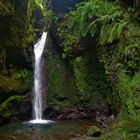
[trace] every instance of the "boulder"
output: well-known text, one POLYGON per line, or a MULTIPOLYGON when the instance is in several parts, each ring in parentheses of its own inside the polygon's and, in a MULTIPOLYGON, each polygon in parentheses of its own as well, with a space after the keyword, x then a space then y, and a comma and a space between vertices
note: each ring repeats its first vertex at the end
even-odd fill
POLYGON ((96 137, 100 137, 102 133, 100 128, 96 127, 97 126, 94 126, 90 127, 87 133, 88 136, 96 137))

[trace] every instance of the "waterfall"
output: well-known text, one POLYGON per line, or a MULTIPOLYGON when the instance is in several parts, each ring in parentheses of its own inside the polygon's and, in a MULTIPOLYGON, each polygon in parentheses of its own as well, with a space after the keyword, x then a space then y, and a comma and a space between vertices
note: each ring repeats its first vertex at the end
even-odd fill
POLYGON ((47 32, 43 32, 43 33, 40 40, 34 45, 34 49, 35 61, 34 76, 34 101, 33 105, 34 113, 34 120, 30 121, 33 123, 44 123, 47 121, 43 120, 42 119, 42 87, 43 89, 42 84, 41 68, 41 60, 45 44, 47 36, 47 32))
POLYGON ((37 120, 41 120, 42 118, 42 81, 41 77, 42 79, 41 74, 41 66, 40 64, 42 55, 46 40, 47 34, 45 31, 42 35, 42 36, 40 40, 36 45, 35 43, 34 49, 35 59, 35 63, 34 78, 34 109, 35 119, 37 120))

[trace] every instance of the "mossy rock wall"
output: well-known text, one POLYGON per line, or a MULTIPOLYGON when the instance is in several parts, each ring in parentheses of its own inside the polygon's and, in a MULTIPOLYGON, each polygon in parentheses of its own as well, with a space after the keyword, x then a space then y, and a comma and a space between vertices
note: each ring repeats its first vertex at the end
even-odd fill
POLYGON ((112 125, 110 130, 108 130, 107 136, 100 138, 103 139, 111 139, 115 138, 124 139, 139 139, 140 108, 139 104, 140 100, 140 60, 140 26, 139 21, 140 13, 138 8, 137 10, 138 5, 135 7, 132 2, 126 3, 119 0, 117 4, 112 1, 95 1, 85 1, 85 4, 82 4, 80 8, 75 12, 71 12, 71 14, 64 18, 61 16, 56 18, 54 29, 56 33, 55 37, 59 44, 59 46, 62 50, 62 57, 70 62, 72 70, 74 76, 75 84, 78 90, 78 96, 81 102, 86 104, 91 103, 97 105, 97 102, 104 103, 108 106, 108 109, 111 109, 110 115, 113 114, 117 117, 116 122, 112 125), (116 36, 117 32, 115 26, 115 22, 117 25, 120 19, 120 26, 123 19, 127 24, 118 37, 116 36), (113 19, 111 23, 110 18, 110 14, 114 8, 119 8, 119 10, 114 10, 113 16, 118 12, 122 11, 122 16, 118 16, 116 21, 113 19), (105 13, 106 5, 111 5, 110 13, 108 8, 105 13), (106 26, 111 28, 110 33, 107 27, 106 31, 106 26), (109 35, 113 39, 108 40, 109 35), (89 28, 94 24, 93 29, 89 28), (100 14, 98 16, 97 8, 100 14), (109 20, 105 19, 109 16, 109 20), (70 27, 69 24, 74 25, 70 27), (92 11, 93 8, 96 11, 92 11), (74 19, 76 21, 73 23, 74 19))
POLYGON ((74 76, 71 70, 71 68, 67 61, 63 60, 61 56, 61 50, 54 42, 50 33, 49 33, 46 46, 44 53, 45 69, 46 85, 46 93, 47 107, 56 109, 57 110, 62 111, 67 108, 71 106, 73 106, 78 102, 77 93, 78 91, 74 82, 74 76))
POLYGON ((32 60, 32 48, 34 39, 33 32, 33 20, 32 16, 33 0, 1 0, 0 3, 0 114, 3 113, 0 117, 0 123, 6 119, 8 119, 12 116, 16 115, 20 110, 16 109, 14 105, 14 101, 16 100, 16 97, 19 97, 18 103, 22 103, 25 98, 22 98, 25 94, 29 92, 31 88, 31 82, 32 60), (13 105, 13 111, 10 112, 10 109, 13 105), (4 110, 3 107, 3 103, 4 105, 4 110), (13 102, 10 100, 14 100, 13 102))
MULTIPOLYGON (((76 106, 89 106, 94 108, 98 108, 102 110, 107 110, 103 108, 107 108, 110 106, 107 103, 105 99, 109 97, 110 93, 110 88, 107 87, 107 82, 103 66, 99 61, 97 56, 97 52, 98 52, 96 44, 92 43, 89 38, 80 41, 75 48, 76 49, 72 55, 66 58, 63 58, 63 53, 64 51, 61 45, 64 42, 58 34, 59 34, 56 30, 58 29, 58 25, 56 25, 57 23, 52 23, 50 32, 49 33, 48 39, 46 47, 46 53, 44 53, 44 55, 46 63, 46 71, 45 69, 47 80, 46 84, 47 88, 46 95, 47 93, 47 103, 48 107, 56 108, 57 109, 63 111, 67 108, 69 107, 76 106)), ((66 33, 64 36, 70 35, 68 34, 66 33)), ((58 23, 60 25, 59 28, 62 25, 58 23)))
POLYGON ((17 67, 23 67, 29 63, 31 62, 31 57, 33 38, 33 29, 32 24, 33 26, 32 17, 32 9, 33 1, 31 0, 32 1, 25 0, 24 2, 20 0, 18 0, 11 2, 7 0, 8 1, 1 2, 2 5, 0 6, 4 7, 7 11, 1 11, 0 14, 0 20, 1 18, 0 27, 0 33, 1 31, 0 40, 0 47, 1 49, 5 49, 5 56, 6 56, 5 60, 1 60, 1 61, 5 61, 5 65, 8 67, 9 65, 13 65, 17 67))

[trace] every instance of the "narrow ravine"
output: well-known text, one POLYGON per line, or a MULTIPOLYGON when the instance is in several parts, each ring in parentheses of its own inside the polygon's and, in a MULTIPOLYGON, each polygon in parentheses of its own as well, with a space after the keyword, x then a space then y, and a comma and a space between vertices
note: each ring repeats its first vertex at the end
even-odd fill
POLYGON ((0 0, 0 140, 92 140, 140 140, 140 61, 140 0, 0 0))

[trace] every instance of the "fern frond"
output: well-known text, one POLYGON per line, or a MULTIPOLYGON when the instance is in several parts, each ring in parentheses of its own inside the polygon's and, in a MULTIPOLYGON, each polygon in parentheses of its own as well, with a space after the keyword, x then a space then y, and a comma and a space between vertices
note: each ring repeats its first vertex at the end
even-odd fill
POLYGON ((122 23, 120 23, 117 30, 118 34, 117 37, 119 38, 124 29, 128 23, 126 21, 122 21, 122 23))
POLYGON ((117 37, 117 33, 118 23, 114 25, 113 26, 111 30, 110 35, 108 41, 110 43, 112 43, 115 38, 117 37))

